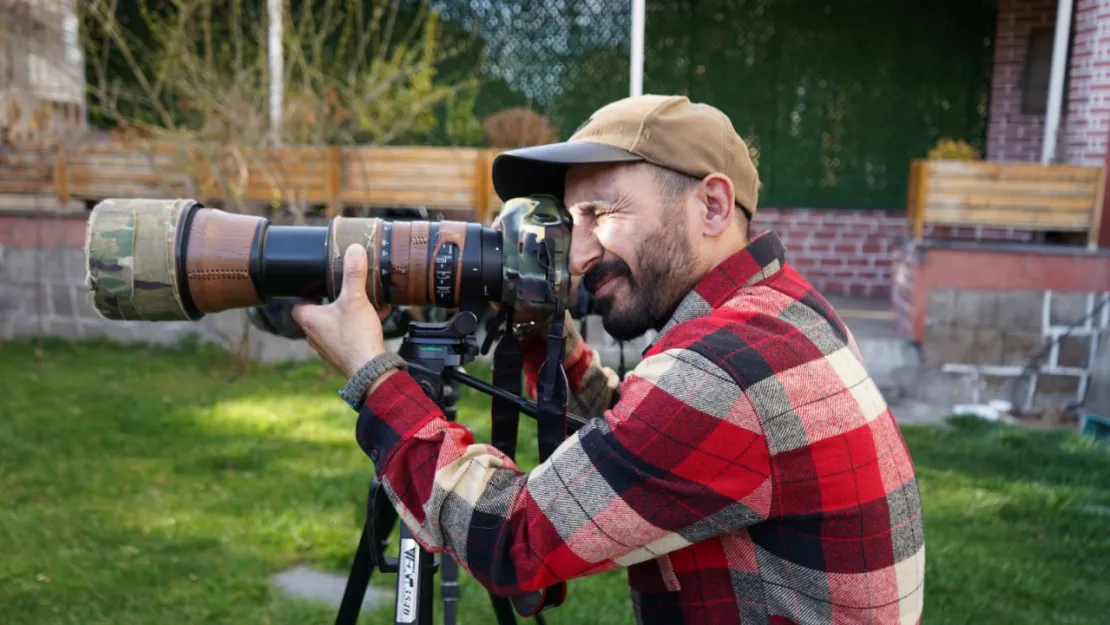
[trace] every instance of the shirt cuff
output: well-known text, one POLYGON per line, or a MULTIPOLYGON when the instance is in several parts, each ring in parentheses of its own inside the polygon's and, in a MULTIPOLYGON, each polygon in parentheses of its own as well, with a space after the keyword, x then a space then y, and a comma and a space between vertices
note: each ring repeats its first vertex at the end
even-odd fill
POLYGON ((359 412, 356 430, 356 438, 360 447, 372 461, 378 474, 383 474, 385 466, 400 446, 433 419, 442 416, 442 411, 422 389, 413 377, 406 371, 398 370, 382 381, 368 395, 359 412))

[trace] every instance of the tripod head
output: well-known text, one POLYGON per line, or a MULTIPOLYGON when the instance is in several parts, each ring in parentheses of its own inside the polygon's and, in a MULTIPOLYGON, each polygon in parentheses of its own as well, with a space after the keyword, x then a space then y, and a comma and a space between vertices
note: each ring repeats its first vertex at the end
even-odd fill
POLYGON ((457 368, 472 361, 478 353, 478 345, 474 334, 478 328, 478 319, 474 313, 463 310, 444 323, 409 321, 408 330, 398 354, 408 362, 410 372, 427 395, 439 404, 443 402, 444 382, 457 374, 457 368))

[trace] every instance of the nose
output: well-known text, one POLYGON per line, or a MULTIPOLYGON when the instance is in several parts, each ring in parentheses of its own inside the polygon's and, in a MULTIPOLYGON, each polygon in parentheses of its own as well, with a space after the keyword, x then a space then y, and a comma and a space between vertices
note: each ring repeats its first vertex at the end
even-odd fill
POLYGON ((601 259, 604 253, 604 249, 599 240, 594 234, 592 228, 587 225, 586 227, 575 226, 572 232, 569 256, 569 268, 572 275, 577 276, 584 275, 594 263, 601 259))

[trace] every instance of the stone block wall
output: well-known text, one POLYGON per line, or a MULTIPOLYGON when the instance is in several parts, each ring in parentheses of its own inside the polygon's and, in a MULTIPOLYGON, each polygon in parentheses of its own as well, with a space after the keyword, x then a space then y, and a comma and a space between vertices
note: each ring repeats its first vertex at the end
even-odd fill
POLYGON ((0 326, 0 341, 42 335, 75 341, 103 337, 123 342, 175 343, 191 335, 200 341, 216 343, 229 347, 248 340, 253 359, 262 362, 298 360, 314 357, 312 350, 302 341, 292 341, 264 333, 249 325, 242 311, 232 311, 208 316, 198 322, 173 322, 111 321, 103 319, 94 308, 84 283, 86 274, 83 249, 64 246, 38 247, 0 246, 0 326))
POLYGON ((937 288, 929 292, 924 341, 919 349, 926 369, 971 380, 980 394, 979 398, 969 397, 964 401, 987 401, 998 397, 1034 409, 1050 404, 1062 405, 1083 400, 1090 378, 1090 373, 1100 343, 1110 339, 1110 293, 1060 293, 1047 290, 1008 291, 937 288))
POLYGON ((1110 253, 1045 246, 982 246, 952 242, 920 245, 907 244, 899 257, 896 273, 900 278, 892 302, 900 335, 918 346, 922 366, 901 382, 909 395, 928 401, 950 404, 1004 399, 1030 411, 1064 408, 1086 398, 1099 346, 1110 340, 1110 253))

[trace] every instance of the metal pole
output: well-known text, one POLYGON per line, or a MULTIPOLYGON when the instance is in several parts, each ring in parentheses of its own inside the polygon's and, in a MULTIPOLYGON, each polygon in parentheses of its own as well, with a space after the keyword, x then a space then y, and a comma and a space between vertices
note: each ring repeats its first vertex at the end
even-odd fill
POLYGON ((268 14, 269 24, 268 53, 270 80, 269 84, 270 90, 270 132, 272 145, 277 146, 281 145, 281 137, 283 81, 283 51, 282 47, 283 33, 283 0, 268 0, 268 14))
POLYGON ((631 48, 630 61, 630 96, 640 96, 643 91, 643 66, 644 44, 645 0, 632 0, 631 48))
POLYGON ((1058 5, 1050 79, 1050 84, 1041 159, 1042 164, 1047 165, 1056 157, 1059 127, 1063 98, 1063 89, 1068 53, 1072 16, 1073 0, 1059 0, 1058 5))

